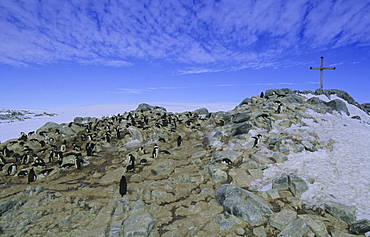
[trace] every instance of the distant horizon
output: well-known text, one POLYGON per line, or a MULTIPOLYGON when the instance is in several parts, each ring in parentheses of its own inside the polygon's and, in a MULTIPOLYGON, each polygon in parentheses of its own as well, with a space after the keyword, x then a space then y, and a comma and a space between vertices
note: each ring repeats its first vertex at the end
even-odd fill
MULTIPOLYGON (((157 101, 150 102, 146 101, 142 102, 120 103, 113 103, 91 104, 86 104, 78 105, 63 107, 53 107, 48 108, 36 107, 1 107, 0 105, 0 109, 17 109, 22 110, 22 109, 45 110, 52 110, 72 108, 83 108, 97 106, 111 106, 113 105, 122 106, 126 105, 137 106, 140 104, 144 103, 148 104, 152 106, 161 106, 167 108, 164 106, 169 105, 169 106, 178 105, 188 105, 192 106, 195 104, 207 105, 215 106, 221 104, 234 105, 236 106, 241 103, 244 99, 253 97, 254 96, 259 96, 261 92, 265 92, 266 91, 261 91, 260 93, 246 97, 237 102, 229 101, 222 101, 216 102, 218 101, 210 102, 202 102, 198 101, 194 102, 181 102, 161 101, 163 102, 157 101)), ((352 96, 354 100, 360 104, 363 104, 370 103, 370 101, 361 103, 356 98, 346 91, 342 90, 343 91, 347 92, 350 96, 352 96)), ((270 88, 266 90, 273 89, 278 89, 289 88, 287 87, 284 87, 280 88, 270 88)), ((301 92, 306 91, 310 91, 315 92, 315 90, 297 90, 301 92)), ((323 89, 326 90, 339 90, 341 89, 337 89, 331 88, 333 89, 323 89)))

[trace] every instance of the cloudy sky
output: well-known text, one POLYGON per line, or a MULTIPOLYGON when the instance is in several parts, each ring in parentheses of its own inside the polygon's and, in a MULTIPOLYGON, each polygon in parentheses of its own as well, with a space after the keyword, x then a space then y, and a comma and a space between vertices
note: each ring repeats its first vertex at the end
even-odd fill
POLYGON ((239 102, 245 98, 257 95, 266 89, 287 87, 300 90, 314 90, 319 88, 319 70, 310 70, 310 66, 319 67, 321 55, 325 57, 325 66, 336 67, 336 70, 326 70, 324 87, 346 90, 360 103, 370 102, 370 0, 170 0, 62 0, 0 0, 0 80, 1 84, 0 107, 13 108, 53 108, 100 104, 155 102, 239 102))

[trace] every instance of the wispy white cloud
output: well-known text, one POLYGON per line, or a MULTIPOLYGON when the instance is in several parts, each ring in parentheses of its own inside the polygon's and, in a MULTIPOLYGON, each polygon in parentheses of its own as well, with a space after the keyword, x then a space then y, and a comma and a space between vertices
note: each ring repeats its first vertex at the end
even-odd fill
POLYGON ((168 62, 179 62, 185 65, 178 73, 189 74, 237 70, 251 68, 277 67, 284 56, 295 55, 310 50, 340 47, 353 44, 364 46, 370 46, 370 21, 368 17, 370 5, 367 1, 359 0, 318 1, 274 0, 256 1, 246 0, 182 2, 175 0, 132 1, 114 0, 86 1, 59 0, 41 1, 20 1, 2 0, 0 4, 0 63, 18 66, 30 64, 45 64, 63 61, 74 61, 82 64, 103 65, 117 67, 131 66, 137 60, 164 60, 168 62))
POLYGON ((142 93, 154 91, 159 90, 173 90, 182 89, 186 89, 186 87, 149 87, 147 88, 142 89, 126 88, 117 88, 111 91, 108 92, 110 93, 114 93, 131 94, 142 94, 142 93))

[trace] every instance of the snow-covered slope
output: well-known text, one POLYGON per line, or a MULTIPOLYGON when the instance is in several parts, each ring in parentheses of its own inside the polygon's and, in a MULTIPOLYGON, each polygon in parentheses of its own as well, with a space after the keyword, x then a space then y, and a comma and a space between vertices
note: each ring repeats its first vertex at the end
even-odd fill
MULTIPOLYGON (((347 103, 346 104, 351 116, 335 112, 323 114, 308 111, 309 114, 315 118, 317 122, 312 119, 303 119, 308 126, 303 126, 294 125, 288 128, 284 127, 282 128, 275 124, 272 133, 284 132, 290 134, 300 134, 310 141, 310 134, 317 134, 320 140, 325 143, 331 139, 335 141, 332 152, 322 148, 315 152, 305 151, 288 155, 288 160, 283 163, 278 163, 270 165, 264 172, 264 178, 254 182, 254 189, 263 190, 270 189, 272 180, 280 177, 284 173, 295 173, 307 180, 315 180, 312 184, 308 183, 309 187, 308 191, 304 192, 301 198, 306 205, 313 207, 323 207, 324 203, 331 201, 339 202, 348 206, 355 206, 357 210, 357 219, 370 219, 370 181, 369 177, 370 163, 370 116, 355 106, 347 103), (361 120, 350 118, 357 115, 361 117, 361 120)), ((317 96, 322 100, 329 101, 326 96, 317 96)), ((338 99, 343 100, 333 95, 329 100, 338 99)), ((312 98, 314 95, 307 95, 307 98, 312 98)))

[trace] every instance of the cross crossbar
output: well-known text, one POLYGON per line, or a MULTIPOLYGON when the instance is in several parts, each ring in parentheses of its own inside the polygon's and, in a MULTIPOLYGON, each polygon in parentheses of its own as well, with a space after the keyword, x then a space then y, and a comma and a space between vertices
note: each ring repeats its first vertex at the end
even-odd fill
POLYGON ((323 73, 324 69, 331 69, 333 70, 337 68, 335 67, 324 67, 324 57, 321 57, 321 60, 320 67, 310 67, 310 69, 319 69, 320 71, 320 88, 323 89, 323 73))

